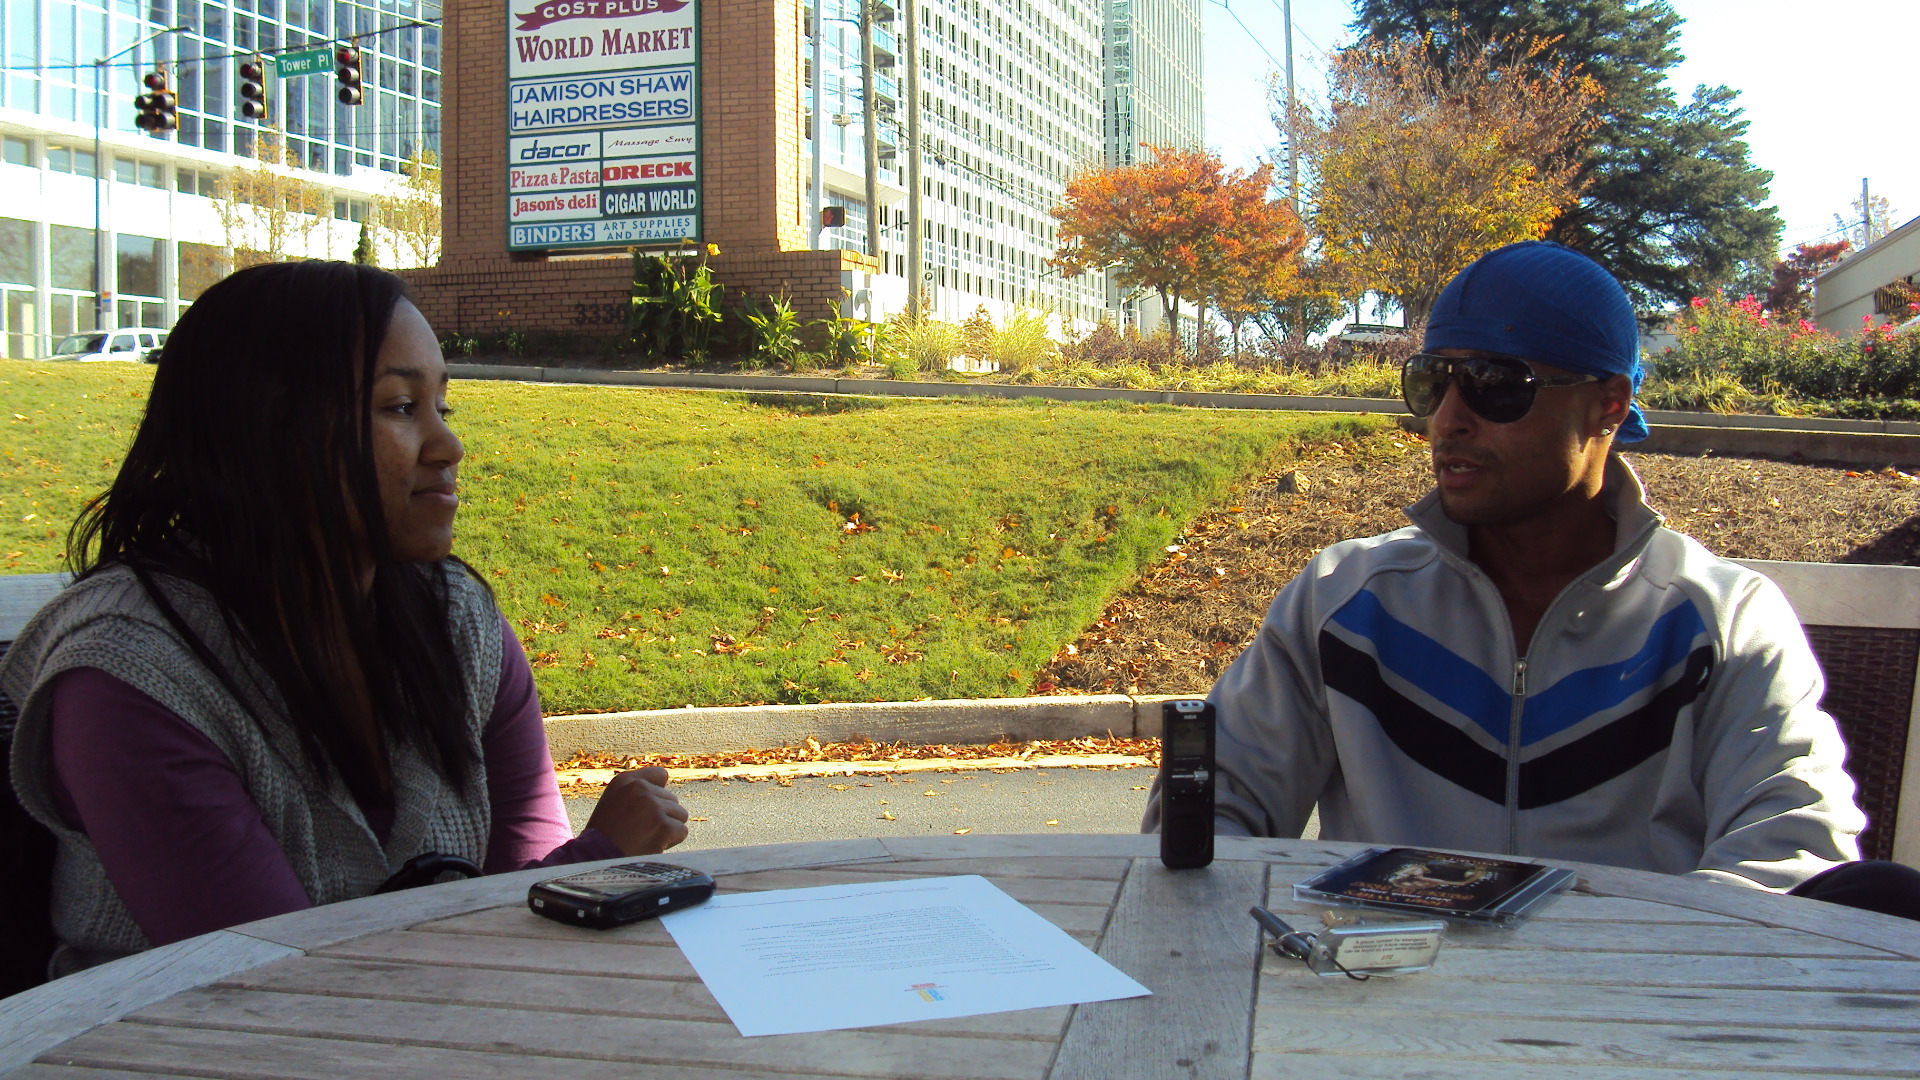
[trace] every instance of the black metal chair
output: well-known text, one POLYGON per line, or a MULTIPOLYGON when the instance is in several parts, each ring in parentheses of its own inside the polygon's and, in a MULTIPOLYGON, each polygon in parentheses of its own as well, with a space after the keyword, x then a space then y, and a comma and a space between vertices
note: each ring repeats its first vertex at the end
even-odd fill
MULTIPOLYGON (((50 916, 50 894, 55 845, 53 834, 23 810, 10 783, 0 783, 0 998, 43 984, 55 942, 50 916)), ((4 658, 14 635, 38 607, 64 584, 65 575, 16 575, 0 579, 0 660, 4 658)), ((10 762, 13 737, 18 717, 17 705, 0 690, 0 768, 10 762)))
MULTIPOLYGON (((0 970, 0 997, 8 996, 44 983, 55 942, 49 911, 55 840, 51 832, 24 812, 10 784, 0 785, 0 883, 0 970)), ((0 762, 10 759, 13 732, 18 716, 17 707, 4 693, 0 691, 0 762)), ((0 642, 0 658, 4 658, 8 643, 0 642)))
POLYGON ((1821 705, 1836 719, 1849 752, 1846 767, 1858 787, 1857 798, 1869 822, 1860 839, 1863 857, 1920 865, 1920 780, 1912 792, 1903 791, 1910 766, 1920 759, 1920 701, 1920 568, 1856 564, 1826 564, 1740 560, 1780 584, 1801 621, 1828 684, 1821 705))

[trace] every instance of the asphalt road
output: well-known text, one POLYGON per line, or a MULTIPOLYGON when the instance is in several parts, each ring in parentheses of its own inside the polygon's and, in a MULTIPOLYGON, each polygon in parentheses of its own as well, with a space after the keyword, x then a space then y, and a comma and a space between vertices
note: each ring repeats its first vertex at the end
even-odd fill
MULTIPOLYGON (((900 776, 799 777, 788 787, 773 781, 691 781, 673 785, 692 817, 689 838, 678 850, 852 838, 949 834, 960 828, 981 834, 1064 832, 1081 833, 1137 833, 1154 773, 1150 768, 1063 768, 1007 771, 926 772, 900 776)), ((568 811, 577 832, 592 810, 593 799, 568 799, 568 811)))
MULTIPOLYGON (((694 819, 688 840, 675 851, 850 838, 950 834, 961 828, 979 834, 1042 833, 1137 833, 1154 771, 1146 767, 1116 769, 1064 768, 1008 771, 925 772, 903 776, 798 777, 790 787, 771 781, 690 781, 673 786, 694 819)), ((566 799, 572 825, 578 832, 592 812, 593 798, 566 799)), ((1318 836, 1317 814, 1304 831, 1307 839, 1318 836)))

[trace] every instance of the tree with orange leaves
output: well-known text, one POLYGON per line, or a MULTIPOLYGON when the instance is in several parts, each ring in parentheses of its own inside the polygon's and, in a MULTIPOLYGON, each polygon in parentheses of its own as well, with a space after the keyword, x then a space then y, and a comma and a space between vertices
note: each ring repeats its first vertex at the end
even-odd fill
POLYGON ((1214 238, 1220 259, 1203 280, 1204 295, 1229 323, 1236 360, 1240 354, 1240 326, 1255 313, 1265 310, 1273 299, 1286 294, 1298 271, 1298 257, 1305 244, 1305 232, 1289 201, 1271 196, 1273 165, 1263 164, 1249 174, 1238 170, 1226 175, 1216 192, 1213 212, 1222 223, 1214 238))
POLYGON ((1303 244, 1299 226, 1286 202, 1270 197, 1272 166, 1228 172, 1217 155, 1203 149, 1151 147, 1153 159, 1135 165, 1088 169, 1069 179, 1062 203, 1050 212, 1059 223, 1059 246, 1051 262, 1070 278, 1089 271, 1109 270, 1122 287, 1151 289, 1158 294, 1170 331, 1182 297, 1233 305, 1235 326, 1250 312, 1245 298, 1275 280, 1303 244))

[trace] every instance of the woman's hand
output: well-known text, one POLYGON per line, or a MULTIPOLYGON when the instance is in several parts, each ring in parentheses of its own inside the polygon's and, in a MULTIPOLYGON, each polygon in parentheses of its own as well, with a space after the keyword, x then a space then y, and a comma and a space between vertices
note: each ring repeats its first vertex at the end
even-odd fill
POLYGON ((657 854, 682 842, 688 834, 688 812, 669 788, 667 769, 657 766, 619 773, 608 783, 587 824, 609 838, 628 856, 657 854))

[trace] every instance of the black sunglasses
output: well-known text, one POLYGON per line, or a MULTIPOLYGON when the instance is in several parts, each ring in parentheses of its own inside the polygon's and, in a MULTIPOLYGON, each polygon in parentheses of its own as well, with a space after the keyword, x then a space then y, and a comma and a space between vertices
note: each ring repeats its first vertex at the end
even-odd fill
POLYGON ((1484 354, 1468 357, 1450 357, 1421 352, 1404 361, 1401 383, 1403 399, 1414 417, 1430 417, 1440 405, 1450 379, 1458 386, 1462 402, 1481 418, 1494 423, 1511 423, 1524 417, 1532 407, 1539 386, 1569 386, 1602 380, 1594 375, 1543 376, 1534 373, 1523 359, 1495 354, 1484 354))

